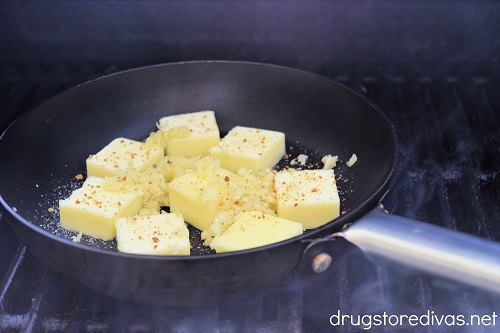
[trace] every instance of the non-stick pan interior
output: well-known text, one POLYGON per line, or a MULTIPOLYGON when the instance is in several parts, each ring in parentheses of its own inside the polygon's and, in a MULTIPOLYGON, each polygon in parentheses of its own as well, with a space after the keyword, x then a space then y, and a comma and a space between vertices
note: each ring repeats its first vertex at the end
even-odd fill
MULTIPOLYGON (((23 115, 3 135, 0 142, 0 195, 10 210, 16 212, 24 219, 46 230, 58 231, 57 200, 64 198, 82 182, 75 179, 76 174, 85 172, 85 160, 89 154, 95 153, 117 136, 140 140, 156 129, 155 124, 159 118, 169 115, 204 110, 214 110, 220 128, 223 134, 237 124, 281 131, 286 134, 288 151, 292 157, 302 153, 310 155, 313 162, 327 154, 338 155, 341 160, 335 170, 342 177, 338 182, 342 198, 342 210, 348 212, 338 221, 322 228, 317 232, 324 232, 336 228, 380 199, 394 165, 396 146, 394 133, 386 117, 367 101, 348 89, 325 78, 295 70, 261 64, 222 62, 195 62, 161 65, 133 70, 98 79, 71 89, 49 100, 23 115), (349 169, 345 163, 354 152, 358 157, 358 162, 349 169)), ((113 242, 95 242, 95 246, 113 247, 113 242)), ((64 237, 72 237, 73 233, 60 233, 64 237)))

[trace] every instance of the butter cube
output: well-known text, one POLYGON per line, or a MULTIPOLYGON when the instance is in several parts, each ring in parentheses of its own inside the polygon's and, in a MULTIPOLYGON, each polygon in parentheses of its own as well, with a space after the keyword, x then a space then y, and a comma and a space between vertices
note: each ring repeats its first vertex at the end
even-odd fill
POLYGON ((310 229, 318 227, 338 217, 340 213, 340 202, 333 170, 331 169, 325 170, 284 171, 277 173, 275 177, 275 188, 277 199, 277 216, 302 223, 305 229, 310 229))
POLYGON ((99 177, 112 176, 118 175, 119 170, 125 170, 132 166, 137 170, 141 170, 156 163, 159 163, 164 156, 164 151, 163 147, 155 146, 151 147, 147 147, 141 142, 124 138, 117 138, 110 143, 96 154, 88 157, 86 161, 87 175, 99 177))
POLYGON ((211 244, 211 247, 219 253, 224 252, 243 250, 262 246, 282 241, 303 234, 303 224, 292 221, 259 212, 254 211, 242 213, 236 220, 234 224, 229 227, 222 235, 211 244))
POLYGON ((142 193, 131 193, 124 191, 110 191, 103 189, 104 179, 97 177, 88 177, 80 189, 75 190, 67 199, 59 201, 60 215, 61 226, 67 230, 84 233, 93 237, 105 240, 110 240, 116 237, 115 219, 119 217, 134 215, 138 213, 142 206, 142 193))
POLYGON ((233 172, 237 172, 240 168, 245 167, 254 171, 273 167, 278 163, 285 153, 285 134, 280 132, 239 126, 236 126, 215 146, 210 149, 210 155, 214 158, 219 159, 221 166, 233 172))
POLYGON ((134 216, 118 218, 115 220, 117 244, 119 251, 124 252, 149 255, 189 255, 190 251, 189 232, 184 222, 182 215, 174 213, 143 216, 134 216))
POLYGON ((189 113, 164 117, 159 120, 159 126, 161 131, 166 133, 166 151, 168 156, 183 156, 185 157, 204 156, 208 155, 209 148, 217 144, 220 140, 220 134, 216 120, 215 115, 213 111, 201 111, 199 112, 189 113))
POLYGON ((174 179, 169 185, 169 199, 171 212, 178 212, 182 214, 185 220, 195 227, 202 231, 207 229, 212 222, 219 209, 223 204, 223 200, 229 200, 229 182, 234 174, 220 167, 218 167, 210 172, 194 171, 185 174, 174 179))

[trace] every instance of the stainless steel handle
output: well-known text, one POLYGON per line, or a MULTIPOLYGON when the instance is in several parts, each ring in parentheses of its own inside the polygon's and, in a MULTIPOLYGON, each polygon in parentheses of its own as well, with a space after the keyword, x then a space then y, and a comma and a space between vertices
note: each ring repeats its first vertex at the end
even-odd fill
POLYGON ((500 293, 500 244, 495 242, 425 223, 389 214, 379 207, 342 231, 335 234, 335 236, 341 236, 356 245, 368 255, 381 256, 409 266, 474 286, 491 290, 500 293))

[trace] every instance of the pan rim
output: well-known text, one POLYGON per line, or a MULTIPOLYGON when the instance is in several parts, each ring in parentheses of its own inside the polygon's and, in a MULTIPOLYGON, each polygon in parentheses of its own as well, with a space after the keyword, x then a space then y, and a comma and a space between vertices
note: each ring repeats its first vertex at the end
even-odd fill
MULTIPOLYGON (((11 206, 5 201, 0 188, 0 203, 3 207, 5 212, 12 218, 22 223, 27 227, 54 241, 61 242, 67 246, 100 254, 115 256, 136 260, 196 260, 200 258, 213 259, 242 255, 273 249, 298 241, 303 242, 319 239, 324 236, 328 237, 331 232, 339 230, 343 226, 360 218, 377 205, 386 193, 397 163, 398 147, 398 140, 393 124, 384 112, 373 102, 353 89, 324 75, 281 65, 262 62, 225 60, 194 60, 154 64, 126 69, 97 77, 67 88, 31 107, 18 116, 0 135, 0 144, 13 127, 30 113, 35 111, 42 105, 64 94, 97 81, 105 80, 115 76, 133 72, 153 69, 159 67, 179 66, 214 63, 214 64, 245 65, 273 68, 285 71, 294 72, 312 77, 340 87, 364 101, 382 120, 390 137, 393 146, 390 163, 388 170, 377 187, 357 206, 344 214, 320 227, 311 230, 306 233, 275 243, 254 248, 223 253, 190 255, 182 256, 177 255, 167 256, 148 255, 120 252, 91 246, 75 242, 71 240, 57 235, 34 224, 23 217, 11 206)), ((11 223, 9 218, 4 216, 7 221, 11 223)))

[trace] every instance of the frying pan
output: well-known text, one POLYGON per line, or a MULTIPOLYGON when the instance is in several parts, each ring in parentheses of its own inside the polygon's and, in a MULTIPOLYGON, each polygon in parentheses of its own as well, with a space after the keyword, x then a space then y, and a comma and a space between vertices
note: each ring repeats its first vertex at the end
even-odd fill
POLYGON ((500 278, 499 246, 495 243, 385 213, 379 203, 389 188, 398 150, 394 129, 384 114, 372 103, 346 87, 318 75, 268 64, 218 61, 165 64, 130 70, 93 80, 63 92, 22 115, 0 137, 0 200, 6 219, 16 234, 34 255, 57 270, 106 295, 135 301, 180 306, 207 305, 274 289, 300 278, 298 271, 307 270, 320 273, 328 269, 333 255, 324 244, 351 241, 371 256, 383 256, 472 284, 498 291, 500 278), (291 239, 259 248, 223 254, 210 254, 201 244, 196 230, 192 230, 193 251, 190 257, 137 255, 116 252, 116 243, 99 241, 84 236, 80 242, 73 242, 74 233, 63 231, 58 224, 57 200, 68 196, 71 191, 81 185, 74 175, 85 172, 85 158, 98 151, 117 136, 141 140, 154 130, 156 121, 165 115, 214 109, 222 134, 237 125, 277 130, 286 133, 288 154, 307 153, 312 164, 326 154, 338 155, 344 162, 355 152, 359 161, 350 169, 340 162, 336 169, 344 214, 323 226, 291 239))

